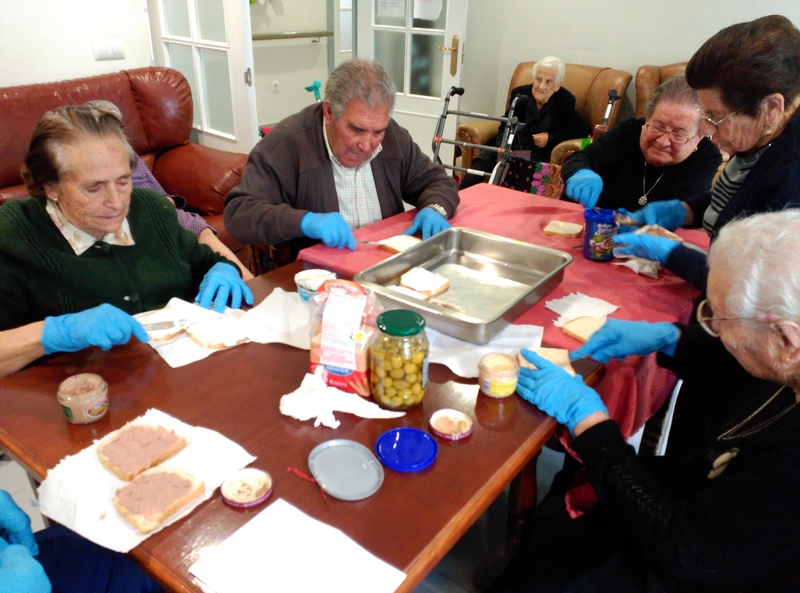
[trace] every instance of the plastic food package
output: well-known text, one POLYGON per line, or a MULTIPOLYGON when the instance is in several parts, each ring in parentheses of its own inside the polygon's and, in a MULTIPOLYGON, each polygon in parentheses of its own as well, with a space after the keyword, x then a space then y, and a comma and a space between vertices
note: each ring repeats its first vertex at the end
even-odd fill
POLYGON ((326 281, 310 299, 310 371, 313 375, 318 367, 322 367, 322 376, 327 385, 366 397, 371 395, 369 379, 369 346, 376 329, 376 318, 384 309, 374 293, 357 283, 346 280, 335 279, 326 281))

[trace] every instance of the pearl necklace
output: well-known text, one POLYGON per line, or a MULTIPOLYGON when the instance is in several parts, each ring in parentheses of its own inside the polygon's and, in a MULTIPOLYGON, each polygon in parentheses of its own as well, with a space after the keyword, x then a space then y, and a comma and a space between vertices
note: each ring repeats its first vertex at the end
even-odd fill
POLYGON ((647 161, 645 161, 644 164, 643 180, 642 185, 643 194, 638 200, 638 205, 642 206, 646 205, 648 201, 648 194, 654 189, 666 172, 666 170, 661 173, 661 174, 649 190, 645 190, 646 177, 646 173, 647 161))

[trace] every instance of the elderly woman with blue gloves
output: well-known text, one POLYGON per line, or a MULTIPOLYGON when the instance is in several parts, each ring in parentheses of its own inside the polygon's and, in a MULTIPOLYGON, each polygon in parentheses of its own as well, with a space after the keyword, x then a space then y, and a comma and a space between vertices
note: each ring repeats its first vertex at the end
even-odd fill
POLYGON ((123 554, 115 553, 96 545, 59 525, 55 525, 33 534, 29 518, 6 491, 0 490, 0 592, 5 593, 103 593, 162 593, 163 589, 143 573, 123 554))
POLYGON ((657 87, 646 105, 646 118, 626 120, 603 134, 584 149, 571 155, 565 162, 562 170, 565 186, 566 197, 580 203, 586 208, 598 207, 638 212, 645 205, 656 207, 666 200, 679 200, 686 199, 709 189, 721 162, 719 150, 706 138, 701 135, 700 115, 697 111, 697 93, 688 85, 684 76, 680 75, 671 78, 657 87))
POLYGON ((179 227, 174 207, 162 196, 149 190, 131 188, 131 168, 136 159, 118 118, 89 106, 65 106, 44 114, 34 130, 22 174, 32 198, 11 201, 0 207, 0 346, 0 376, 10 374, 43 355, 98 346, 104 349, 128 342, 132 336, 146 343, 149 336, 131 315, 163 306, 173 297, 196 300, 203 308, 212 305, 220 313, 228 303, 235 309, 253 299, 235 264, 197 243, 195 235, 179 227))
POLYGON ((709 252, 708 298, 698 307, 697 324, 687 327, 673 324, 610 320, 585 344, 571 354, 572 358, 590 357, 601 362, 657 352, 659 363, 675 371, 686 383, 699 382, 707 386, 706 398, 711 402, 724 402, 714 424, 695 438, 694 448, 675 454, 668 448, 664 457, 640 457, 627 443, 596 392, 575 377, 526 349, 522 355, 540 370, 521 369, 517 393, 566 426, 574 437, 573 447, 584 464, 599 501, 599 507, 575 520, 568 517, 563 494, 572 481, 558 476, 552 490, 536 510, 524 548, 491 592, 591 592, 610 591, 665 592, 795 592, 800 590, 800 437, 800 254, 800 209, 782 212, 759 214, 725 225, 709 252))
MULTIPOLYGON (((702 119, 701 133, 709 136, 714 143, 732 156, 712 190, 686 199, 675 199, 649 204, 632 215, 637 220, 673 230, 678 227, 703 226, 713 241, 722 227, 735 218, 758 212, 775 211, 800 205, 800 115, 796 112, 800 101, 800 32, 786 17, 774 15, 727 27, 712 37, 696 52, 687 65, 686 76, 688 83, 699 92, 697 109, 702 119)), ((614 238, 622 246, 618 252, 658 261, 697 287, 704 288, 706 279, 706 259, 703 253, 666 238, 625 233, 614 238)))

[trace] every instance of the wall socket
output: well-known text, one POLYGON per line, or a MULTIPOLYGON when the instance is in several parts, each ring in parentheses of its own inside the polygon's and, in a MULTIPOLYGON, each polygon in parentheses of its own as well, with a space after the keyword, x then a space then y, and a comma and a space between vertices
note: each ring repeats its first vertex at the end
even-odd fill
POLYGON ((271 83, 272 88, 272 92, 278 92, 279 90, 279 81, 277 80, 273 80, 271 83))

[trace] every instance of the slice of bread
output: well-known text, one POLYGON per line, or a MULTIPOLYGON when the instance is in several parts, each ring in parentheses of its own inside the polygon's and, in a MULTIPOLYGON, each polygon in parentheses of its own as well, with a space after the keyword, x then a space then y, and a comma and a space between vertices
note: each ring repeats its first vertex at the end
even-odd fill
POLYGON ((583 231, 583 225, 576 223, 554 220, 550 220, 543 230, 543 233, 547 235, 564 237, 567 238, 576 238, 581 236, 583 231))
POLYGON ((148 470, 138 475, 134 480, 117 490, 114 496, 113 502, 119 514, 142 534, 148 533, 159 527, 166 519, 203 494, 205 487, 204 483, 179 468, 162 466, 148 470))
POLYGON ((174 431, 158 425, 138 424, 128 424, 110 435, 98 445, 97 452, 102 465, 123 480, 129 481, 142 472, 157 465, 175 454, 186 446, 186 440, 174 431))
POLYGON ((683 243, 683 238, 669 230, 658 225, 645 225, 634 231, 634 234, 647 234, 666 238, 683 243))
POLYGON ((405 235, 401 234, 383 239, 377 242, 380 248, 387 250, 393 253, 398 253, 415 245, 421 242, 421 239, 411 235, 405 235))
MULTIPOLYGON (((572 376, 576 375, 569 358, 569 351, 564 349, 539 347, 530 349, 539 355, 567 371, 572 376)), ((520 352, 517 355, 517 359, 521 367, 536 369, 537 367, 525 359, 520 352)))
POLYGON ((186 331, 193 341, 204 348, 215 349, 220 349, 234 346, 243 343, 247 341, 247 329, 244 325, 240 323, 238 318, 226 316, 219 318, 193 323, 187 327, 186 331))
MULTIPOLYGON (((140 323, 145 324, 181 320, 182 318, 179 312, 169 307, 164 307, 163 309, 155 311, 149 314, 136 318, 140 323)), ((169 341, 186 331, 186 324, 182 323, 173 327, 161 330, 151 330, 147 332, 148 336, 151 341, 160 343, 169 341)))
POLYGON ((564 324, 561 329, 565 334, 582 342, 586 342, 593 334, 605 324, 606 320, 605 316, 600 318, 588 316, 583 316, 572 320, 564 324))
POLYGON ((450 283, 449 279, 436 273, 421 267, 415 267, 400 276, 400 285, 423 294, 429 298, 439 295, 448 290, 450 283))

